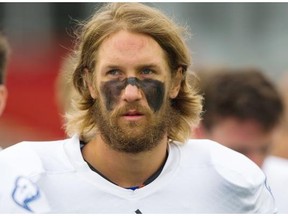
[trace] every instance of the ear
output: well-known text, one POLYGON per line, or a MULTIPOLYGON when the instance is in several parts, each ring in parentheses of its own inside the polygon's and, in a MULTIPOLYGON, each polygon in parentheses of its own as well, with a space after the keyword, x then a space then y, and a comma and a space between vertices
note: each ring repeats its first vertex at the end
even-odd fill
POLYGON ((182 78, 183 78, 182 67, 179 67, 177 70, 175 77, 172 78, 172 81, 170 90, 169 95, 171 99, 176 98, 180 90, 182 78))
POLYGON ((93 84, 93 80, 91 80, 91 75, 90 75, 88 70, 86 67, 84 70, 84 81, 88 87, 90 94, 93 99, 96 99, 97 97, 97 95, 95 87, 93 84))
POLYGON ((5 87, 6 86, 1 84, 0 87, 0 116, 1 116, 3 112, 6 105, 7 98, 8 94, 7 88, 5 87))

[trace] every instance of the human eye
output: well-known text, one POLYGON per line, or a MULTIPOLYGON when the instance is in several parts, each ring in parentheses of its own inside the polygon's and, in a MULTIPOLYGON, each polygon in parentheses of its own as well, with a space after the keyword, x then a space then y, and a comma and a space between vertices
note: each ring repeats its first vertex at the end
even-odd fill
POLYGON ((144 68, 141 70, 141 74, 145 76, 154 74, 156 72, 150 68, 144 68))
POLYGON ((107 71, 106 75, 115 76, 120 75, 120 71, 117 69, 112 69, 108 71, 107 71))
POLYGON ((107 70, 106 75, 107 78, 110 79, 123 79, 124 77, 124 76, 123 72, 119 69, 116 68, 114 69, 115 68, 107 70))

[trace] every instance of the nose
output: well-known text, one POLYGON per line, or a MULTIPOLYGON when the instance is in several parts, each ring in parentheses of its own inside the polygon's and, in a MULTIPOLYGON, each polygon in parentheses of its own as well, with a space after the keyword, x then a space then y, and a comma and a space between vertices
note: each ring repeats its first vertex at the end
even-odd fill
POLYGON ((136 85, 134 85, 128 84, 125 88, 123 94, 123 99, 128 102, 131 102, 139 100, 142 98, 141 91, 136 85))

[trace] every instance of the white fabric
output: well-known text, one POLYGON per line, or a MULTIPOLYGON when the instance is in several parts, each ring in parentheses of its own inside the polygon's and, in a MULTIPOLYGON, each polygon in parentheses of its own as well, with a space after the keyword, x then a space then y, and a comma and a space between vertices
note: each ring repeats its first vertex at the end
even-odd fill
POLYGON ((267 177, 267 180, 270 186, 275 199, 276 205, 278 209, 278 213, 288 213, 288 164, 288 160, 283 158, 272 156, 268 156, 265 160, 262 168, 267 177))
POLYGON ((206 213, 275 213, 274 200, 265 182, 265 177, 263 173, 257 166, 244 156, 223 146, 209 140, 191 140, 185 144, 174 143, 169 145, 169 155, 161 174, 150 184, 134 191, 122 188, 110 182, 91 170, 82 158, 78 136, 74 136, 70 139, 58 141, 44 142, 22 142, 0 152, 0 213, 29 213, 33 212, 40 213, 130 213, 206 213))

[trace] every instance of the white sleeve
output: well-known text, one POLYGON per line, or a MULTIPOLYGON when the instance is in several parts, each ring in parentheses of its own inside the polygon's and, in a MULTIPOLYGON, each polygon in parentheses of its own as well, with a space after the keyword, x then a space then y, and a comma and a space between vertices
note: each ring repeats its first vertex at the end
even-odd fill
POLYGON ((230 191, 229 196, 231 201, 240 207, 245 208, 241 210, 241 212, 258 213, 276 213, 277 209, 275 205, 275 201, 270 189, 270 187, 267 183, 265 174, 263 172, 255 163, 245 156, 239 153, 228 148, 224 147, 229 154, 222 151, 213 151, 212 154, 213 162, 218 173, 226 181, 227 187, 227 191, 230 191), (229 161, 229 164, 226 162, 229 161))
POLYGON ((265 177, 265 182, 264 180, 263 184, 259 185, 258 189, 256 189, 254 198, 252 199, 255 199, 255 213, 263 213, 267 214, 268 213, 272 213, 274 214, 278 212, 277 207, 275 204, 275 200, 271 191, 270 187, 267 183, 267 179, 265 177))
POLYGON ((0 213, 48 213, 50 210, 45 194, 41 190, 37 184, 43 170, 39 157, 32 151, 24 146, 18 145, 2 150, 0 154, 0 213))

